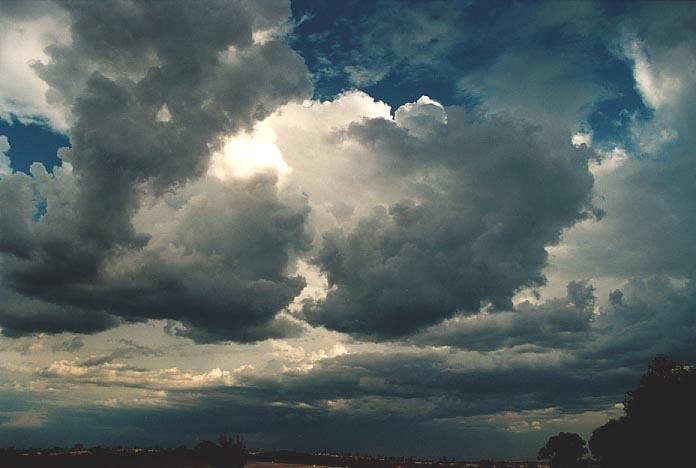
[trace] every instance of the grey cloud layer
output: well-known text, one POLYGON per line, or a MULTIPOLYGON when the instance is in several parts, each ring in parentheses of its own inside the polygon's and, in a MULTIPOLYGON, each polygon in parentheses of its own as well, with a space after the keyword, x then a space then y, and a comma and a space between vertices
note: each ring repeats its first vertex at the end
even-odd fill
MULTIPOLYGON (((617 292, 594 320, 589 319, 595 300, 591 286, 586 281, 570 284, 566 299, 553 299, 533 310, 530 305, 519 308, 519 326, 504 334, 480 329, 478 344, 455 334, 438 342, 455 348, 420 348, 393 344, 355 353, 320 359, 309 368, 296 367, 290 352, 278 356, 289 367, 283 371, 269 361, 269 368, 249 371, 194 373, 172 369, 150 370, 117 362, 140 354, 155 355, 163 350, 122 341, 114 352, 77 362, 58 361, 44 369, 28 369, 54 388, 96 382, 113 387, 167 392, 167 403, 154 408, 137 401, 104 411, 97 408, 89 409, 92 421, 128 421, 149 432, 151 421, 188 421, 167 433, 167 437, 193 441, 212 426, 244 431, 254 440, 274 444, 327 445, 339 448, 343 443, 375 450, 387 439, 369 440, 361 435, 367 430, 371 438, 382 430, 397 431, 403 438, 402 430, 470 438, 482 433, 495 434, 496 440, 526 440, 525 445, 510 453, 526 454, 552 432, 577 423, 576 416, 588 411, 597 413, 583 430, 589 430, 605 420, 625 390, 635 385, 648 359, 656 352, 670 352, 678 356, 693 356, 694 350, 688 338, 694 334, 693 307, 696 300, 693 284, 676 284, 663 277, 647 281, 632 281, 617 292), (299 425, 312 426, 297 437, 291 429, 299 425), (575 334, 586 338, 563 345, 564 341, 575 334), (195 393, 196 405, 192 410, 189 391, 195 393), (343 436, 334 438, 324 434, 336 431, 343 436), (529 320, 534 313, 540 315, 542 320, 529 320), (472 347, 481 351, 467 351, 456 348, 472 347), (363 427, 357 434, 346 428, 363 427), (535 421, 539 430, 529 427, 535 421)), ((480 454, 482 443, 473 443, 468 449, 454 443, 455 453, 480 454)), ((391 451, 401 452, 403 448, 395 441, 388 444, 391 451)), ((491 316, 505 323, 506 311, 491 316)), ((111 441, 109 433, 101 433, 96 440, 111 441)), ((57 414, 60 423, 73 416, 57 414)), ((50 433, 53 423, 36 434, 50 433)))
MULTIPOLYGON (((189 421, 172 430, 180 440, 207 433, 205 427, 222 427, 237 431, 241 428, 256 441, 280 437, 273 443, 312 444, 365 444, 363 449, 374 450, 374 443, 385 442, 381 437, 372 442, 344 428, 361 427, 370 432, 381 426, 401 433, 404 426, 411 431, 474 436, 477 431, 500 431, 514 417, 532 418, 546 425, 567 415, 611 407, 625 387, 632 384, 637 376, 635 370, 616 369, 609 363, 598 365, 593 361, 535 352, 498 353, 493 355, 445 350, 423 350, 403 348, 389 352, 362 353, 321 360, 310 371, 293 370, 260 376, 253 373, 236 372, 230 379, 213 373, 193 375, 174 370, 149 371, 131 366, 97 362, 92 367, 76 366, 62 360, 39 372, 38 376, 54 387, 96 381, 125 388, 149 390, 167 389, 169 405, 165 408, 127 407, 109 410, 110 418, 124 418, 144 429, 155 419, 189 421), (298 425, 311 427, 301 431, 303 437, 311 436, 307 443, 293 435, 298 425), (337 431, 344 436, 333 439, 323 432, 337 431), (195 392, 195 410, 189 405, 191 391, 195 392), (469 427, 489 421, 474 431, 469 427), (556 407, 545 413, 538 409, 556 407), (325 428, 314 434, 315 427, 325 428)), ((100 411, 95 407, 93 417, 101 421, 100 411)), ((392 444, 391 450, 403 451, 392 444)))
POLYGON ((690 338, 696 330, 696 291, 692 280, 681 284, 665 276, 655 276, 647 278, 633 278, 611 293, 608 298, 595 298, 591 285, 585 281, 568 284, 568 297, 550 299, 538 304, 523 302, 510 311, 482 314, 466 317, 459 316, 432 327, 410 340, 422 346, 437 345, 461 349, 493 352, 508 349, 524 352, 535 350, 540 353, 551 352, 562 352, 582 361, 603 363, 599 366, 638 369, 654 355, 668 354, 687 361, 693 359, 696 350, 690 338), (578 287, 581 299, 574 295, 573 287, 578 287))
POLYGON ((526 301, 516 306, 513 311, 506 311, 495 313, 483 313, 467 317, 457 317, 432 327, 413 338, 413 342, 429 345, 443 345, 472 350, 488 351, 524 345, 555 349, 570 349, 582 347, 588 343, 591 338, 595 299, 592 286, 586 281, 568 283, 566 298, 551 299, 537 305, 526 301))

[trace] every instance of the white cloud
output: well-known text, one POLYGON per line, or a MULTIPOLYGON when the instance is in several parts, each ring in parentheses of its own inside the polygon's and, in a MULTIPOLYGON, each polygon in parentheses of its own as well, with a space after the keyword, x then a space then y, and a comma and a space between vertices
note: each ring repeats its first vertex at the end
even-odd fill
POLYGON ((135 387, 160 390, 193 389, 215 386, 231 386, 236 384, 235 375, 250 371, 250 366, 241 366, 231 371, 214 368, 206 372, 197 372, 190 370, 181 370, 176 367, 160 369, 143 369, 130 366, 120 363, 108 362, 94 366, 86 366, 76 360, 60 360, 39 371, 39 375, 46 378, 58 378, 67 382, 88 383, 99 385, 135 387))
POLYGON ((274 369, 280 364, 280 369, 283 372, 308 372, 312 370, 317 362, 349 354, 348 349, 341 343, 334 343, 329 349, 320 349, 309 352, 306 351, 303 346, 295 346, 284 340, 271 340, 272 351, 271 355, 277 359, 271 361, 269 368, 274 369))
POLYGON ((596 177, 600 177, 619 168, 629 160, 630 156, 624 148, 616 146, 610 150, 599 150, 598 152, 601 156, 600 160, 590 162, 589 169, 596 177))
POLYGON ((407 103, 398 108, 395 112, 394 120, 399 126, 408 130, 408 132, 417 137, 424 137, 432 133, 437 131, 447 124, 447 113, 442 104, 426 96, 421 96, 415 103, 407 103))
POLYGON ((237 177, 247 178, 271 170, 282 179, 289 175, 292 170, 283 158, 282 153, 276 144, 277 136, 271 127, 265 121, 257 124, 252 132, 246 132, 230 137, 223 146, 222 150, 213 154, 211 158, 209 173, 222 180, 237 177))
POLYGON ((277 136, 276 144, 288 165, 292 168, 292 181, 307 198, 312 209, 310 216, 314 228, 319 232, 340 224, 349 224, 358 216, 366 213, 372 206, 396 201, 393 187, 380 185, 373 182, 382 176, 376 168, 379 164, 378 156, 365 151, 350 139, 342 136, 352 124, 368 119, 391 119, 391 107, 360 91, 353 91, 343 94, 331 101, 307 101, 302 104, 291 103, 283 107, 265 121, 277 136))
POLYGON ((362 87, 374 85, 386 77, 390 70, 388 66, 383 65, 378 68, 373 68, 357 65, 348 65, 343 68, 343 70, 348 76, 352 84, 358 87, 362 87))
POLYGON ((666 104, 673 104, 682 89, 682 81, 679 75, 674 73, 670 69, 656 68, 646 53, 643 44, 637 40, 632 40, 625 47, 625 53, 633 62, 634 78, 636 82, 636 87, 641 94, 646 104, 655 109, 659 108, 666 104))
POLYGON ((10 160, 6 153, 10 150, 10 145, 6 136, 0 134, 0 177, 7 176, 12 173, 10 160))
POLYGON ((156 121, 159 122, 163 122, 165 123, 170 121, 171 119, 171 115, 167 105, 165 102, 159 110, 156 115, 156 121))
POLYGON ((297 274, 305 278, 306 286, 287 308, 291 312, 298 312, 302 307, 303 302, 308 299, 313 300, 320 300, 325 298, 329 290, 328 281, 326 277, 316 265, 313 265, 302 259, 299 259, 296 264, 297 274))
POLYGON ((36 73, 32 66, 35 62, 48 62, 48 57, 44 51, 47 46, 54 44, 64 44, 70 41, 68 17, 62 11, 56 9, 37 18, 23 19, 0 15, 0 118, 9 120, 13 114, 22 122, 45 121, 52 127, 63 132, 68 128, 67 109, 60 104, 51 102, 47 94, 49 87, 36 73))
POLYGON ((593 137, 591 132, 577 132, 571 136, 571 142, 574 146, 579 147, 583 145, 590 147, 592 146, 592 141, 593 137))

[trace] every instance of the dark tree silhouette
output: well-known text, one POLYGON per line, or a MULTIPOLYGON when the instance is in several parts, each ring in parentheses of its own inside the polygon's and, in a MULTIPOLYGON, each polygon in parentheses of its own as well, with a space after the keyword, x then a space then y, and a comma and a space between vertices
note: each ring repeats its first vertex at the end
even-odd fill
POLYGON ((226 462, 225 466, 232 468, 240 468, 244 466, 246 462, 246 448, 240 435, 237 435, 234 441, 226 436, 226 434, 222 434, 218 439, 218 442, 224 453, 226 462))
POLYGON ((218 438, 218 444, 207 440, 202 441, 196 446, 194 450, 199 453, 200 457, 206 460, 216 468, 242 468, 246 462, 246 448, 241 437, 237 435, 234 441, 225 434, 221 434, 218 438))
POLYGON ((665 356, 657 356, 652 361, 637 388, 626 393, 624 404, 625 416, 607 423, 594 431, 589 443, 593 456, 600 461, 602 467, 610 468, 630 466, 635 467, 681 467, 694 466, 696 454, 693 443, 693 425, 696 420, 696 368, 679 364, 665 356))
POLYGON ((194 448, 194 450, 202 452, 205 452, 217 450, 217 446, 215 443, 208 440, 204 440, 197 444, 194 448))
POLYGON ((538 455, 538 460, 549 460, 552 468, 576 468, 584 466, 584 457, 588 452, 585 441, 577 434, 573 433, 560 432, 558 435, 550 437, 545 446, 540 449, 538 455))

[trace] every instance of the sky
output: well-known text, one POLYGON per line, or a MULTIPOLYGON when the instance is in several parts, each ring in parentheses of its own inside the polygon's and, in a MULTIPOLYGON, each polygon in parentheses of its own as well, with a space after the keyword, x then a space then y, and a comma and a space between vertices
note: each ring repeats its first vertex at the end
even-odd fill
POLYGON ((1 0, 0 15, 0 446, 109 445, 191 445, 224 432, 242 434, 253 447, 461 458, 532 459, 550 435, 569 430, 587 438, 593 429, 621 413, 624 392, 635 386, 652 356, 663 353, 685 362, 696 362, 696 135, 696 4, 688 2, 583 2, 234 0, 169 1, 1 0))

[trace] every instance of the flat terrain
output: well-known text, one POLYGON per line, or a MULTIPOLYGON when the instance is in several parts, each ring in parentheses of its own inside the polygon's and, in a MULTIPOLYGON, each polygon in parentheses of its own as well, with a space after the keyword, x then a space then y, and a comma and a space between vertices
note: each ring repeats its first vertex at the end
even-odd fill
POLYGON ((245 468, 331 468, 323 465, 295 464, 289 464, 268 462, 256 461, 249 461, 245 466, 245 468))

